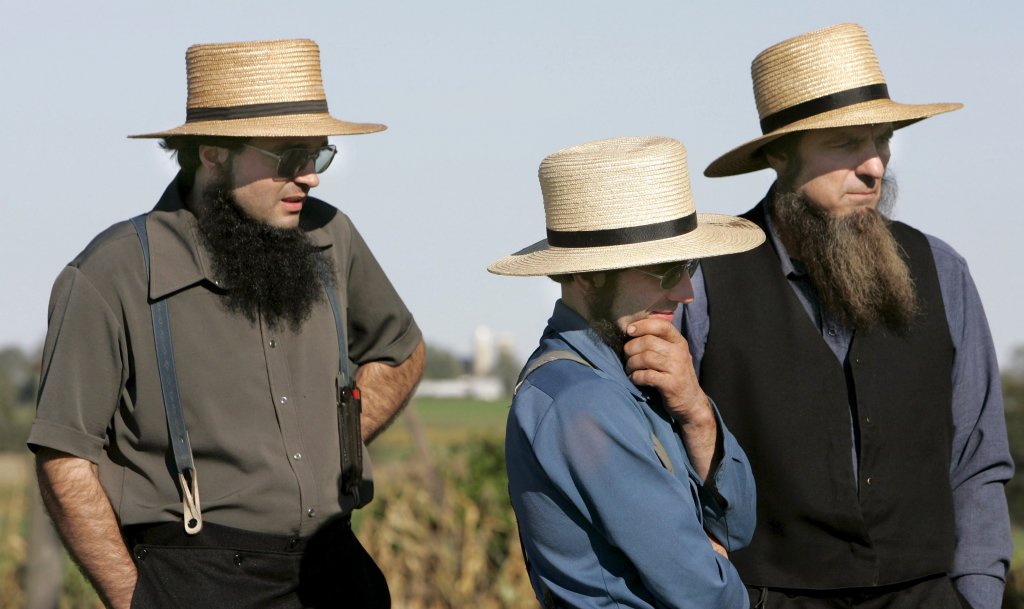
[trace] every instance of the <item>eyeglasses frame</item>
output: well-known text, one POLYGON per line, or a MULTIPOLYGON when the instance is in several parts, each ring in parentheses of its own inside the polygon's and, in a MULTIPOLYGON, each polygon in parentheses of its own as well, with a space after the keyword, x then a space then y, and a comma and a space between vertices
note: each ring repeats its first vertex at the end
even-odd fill
POLYGON ((699 258, 686 260, 669 268, 664 274, 657 274, 634 266, 633 270, 657 279, 662 290, 670 290, 676 286, 682 279, 684 274, 692 279, 700 262, 699 258), (683 272, 678 274, 673 281, 667 282, 678 268, 684 268, 683 272))
POLYGON ((298 148, 289 148, 277 153, 245 143, 242 146, 258 152, 277 160, 277 165, 276 172, 278 177, 289 179, 293 179, 299 176, 307 165, 312 161, 314 165, 314 172, 318 174, 323 173, 331 164, 337 153, 337 147, 331 143, 314 149, 298 148), (288 174, 282 171, 282 164, 286 155, 295 151, 302 151, 306 153, 306 160, 290 174, 288 174), (325 150, 331 150, 331 156, 322 168, 317 169, 316 160, 325 150))

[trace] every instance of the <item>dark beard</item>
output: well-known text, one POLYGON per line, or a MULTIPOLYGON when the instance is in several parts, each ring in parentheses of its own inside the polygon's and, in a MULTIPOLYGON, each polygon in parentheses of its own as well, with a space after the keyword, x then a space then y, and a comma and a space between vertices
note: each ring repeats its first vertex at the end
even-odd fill
POLYGON ((920 310, 915 287, 902 251, 889 229, 890 220, 885 216, 894 206, 896 186, 892 178, 884 178, 878 210, 859 210, 839 218, 820 209, 796 192, 777 193, 772 206, 773 219, 786 241, 799 247, 799 258, 805 265, 825 309, 841 322, 855 328, 868 329, 880 324, 897 333, 904 333, 920 310))
POLYGON ((252 219, 236 204, 231 189, 234 178, 228 173, 202 191, 202 204, 196 215, 201 239, 211 256, 214 275, 223 283, 226 290, 225 301, 230 310, 242 314, 254 324, 261 315, 271 329, 279 329, 286 322, 295 332, 309 316, 314 305, 325 295, 319 267, 324 264, 329 276, 332 270, 330 260, 320 254, 319 249, 310 243, 302 229, 280 229, 252 219))
POLYGON ((612 319, 612 311, 614 300, 617 294, 618 274, 614 271, 609 271, 604 273, 606 278, 604 285, 598 288, 588 304, 591 330, 601 341, 607 345, 622 359, 624 351, 624 346, 631 338, 621 330, 615 319, 612 319))

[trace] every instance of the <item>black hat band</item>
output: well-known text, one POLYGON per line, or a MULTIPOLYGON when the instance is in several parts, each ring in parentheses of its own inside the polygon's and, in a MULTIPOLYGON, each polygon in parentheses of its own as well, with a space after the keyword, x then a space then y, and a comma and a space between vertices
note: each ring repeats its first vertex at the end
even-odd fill
POLYGON ((807 101, 779 111, 764 117, 760 122, 762 134, 766 134, 793 123, 828 111, 860 103, 880 99, 889 99, 887 87, 885 83, 863 86, 838 92, 807 101))
POLYGON ((576 248, 600 247, 632 244, 663 239, 680 236, 691 232, 697 228, 697 219, 695 213, 675 219, 658 223, 637 226, 586 231, 560 231, 547 229, 547 241, 550 246, 576 248))

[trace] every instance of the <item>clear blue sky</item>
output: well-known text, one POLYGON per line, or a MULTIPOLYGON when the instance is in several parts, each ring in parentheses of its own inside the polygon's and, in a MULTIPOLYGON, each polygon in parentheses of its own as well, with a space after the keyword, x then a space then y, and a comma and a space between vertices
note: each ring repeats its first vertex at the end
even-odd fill
POLYGON ((770 172, 710 180, 701 171, 716 156, 758 134, 748 67, 756 52, 789 36, 844 21, 859 22, 869 31, 894 100, 909 103, 960 101, 967 107, 897 132, 892 166, 900 178, 899 218, 948 241, 968 259, 984 301, 1000 358, 1024 341, 1024 317, 1018 311, 1024 295, 1024 208, 1020 195, 1024 40, 1024 2, 971 3, 934 1, 789 2, 577 1, 287 2, 273 1, 76 2, 71 0, 6 3, 0 28, 3 190, 0 253, 5 292, 0 311, 0 343, 35 348, 45 335, 47 296, 56 275, 101 229, 153 206, 175 169, 153 141, 129 141, 125 135, 174 127, 185 120, 185 50, 191 43, 293 37, 310 37, 320 44, 330 111, 339 118, 389 124, 386 133, 335 139, 342 152, 315 192, 352 216, 431 341, 467 353, 474 326, 487 325, 497 334, 511 334, 524 358, 535 343, 557 294, 549 279, 495 277, 484 271, 489 262, 542 238, 544 223, 536 170, 542 157, 564 146, 620 135, 666 135, 682 140, 689 150, 694 194, 699 211, 739 213, 756 203, 771 182, 770 172))

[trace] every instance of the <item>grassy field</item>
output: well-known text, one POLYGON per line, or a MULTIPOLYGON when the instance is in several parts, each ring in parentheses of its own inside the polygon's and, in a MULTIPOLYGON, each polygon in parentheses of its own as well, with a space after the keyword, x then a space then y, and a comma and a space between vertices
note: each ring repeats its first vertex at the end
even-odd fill
POLYGON ((423 436, 430 447, 445 448, 476 437, 503 438, 505 422, 510 401, 490 402, 474 400, 455 400, 428 398, 418 398, 407 408, 406 413, 370 445, 371 457, 375 465, 399 462, 413 457, 416 452, 414 433, 417 423, 421 426, 423 436))

